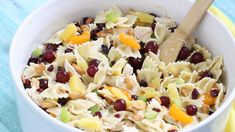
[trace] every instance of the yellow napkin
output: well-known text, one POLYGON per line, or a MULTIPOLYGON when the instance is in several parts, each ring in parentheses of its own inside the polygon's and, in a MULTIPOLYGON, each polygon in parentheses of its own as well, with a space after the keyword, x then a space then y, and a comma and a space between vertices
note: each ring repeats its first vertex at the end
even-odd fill
MULTIPOLYGON (((232 21, 226 16, 217 8, 213 6, 211 7, 210 7, 209 11, 211 12, 219 18, 228 28, 232 33, 235 38, 235 27, 232 21)), ((231 108, 228 119, 227 118, 227 123, 225 128, 224 131, 227 132, 235 132, 235 101, 234 101, 231 108)))

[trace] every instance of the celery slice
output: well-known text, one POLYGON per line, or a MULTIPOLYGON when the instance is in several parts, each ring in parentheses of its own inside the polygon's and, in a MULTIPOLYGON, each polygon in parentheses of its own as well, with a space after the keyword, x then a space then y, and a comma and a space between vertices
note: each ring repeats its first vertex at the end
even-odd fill
POLYGON ((62 122, 66 123, 70 121, 71 119, 71 115, 67 109, 67 107, 63 107, 60 114, 59 118, 62 122))
POLYGON ((42 55, 42 49, 38 47, 38 48, 35 49, 32 54, 33 54, 34 57, 40 57, 38 56, 42 55))
POLYGON ((144 117, 147 119, 153 119, 157 117, 157 112, 153 111, 147 111, 144 113, 144 117))
POLYGON ((105 18, 107 22, 109 22, 113 23, 117 22, 118 18, 117 12, 116 14, 114 11, 111 11, 111 12, 107 14, 105 18))

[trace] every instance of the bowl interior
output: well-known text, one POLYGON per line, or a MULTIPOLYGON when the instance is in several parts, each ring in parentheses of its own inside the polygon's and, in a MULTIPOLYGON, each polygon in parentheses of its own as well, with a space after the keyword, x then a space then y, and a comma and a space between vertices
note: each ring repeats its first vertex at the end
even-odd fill
MULTIPOLYGON (((124 11, 130 8, 151 12, 161 15, 167 15, 173 18, 179 23, 183 18, 190 7, 192 3, 186 0, 147 0, 149 1, 143 0, 99 0, 100 1, 92 0, 67 0, 65 1, 53 0, 32 14, 23 24, 18 31, 12 43, 10 51, 10 60, 11 70, 13 74, 13 78, 17 85, 17 89, 23 98, 28 98, 21 82, 20 76, 28 58, 29 58, 33 49, 44 42, 54 33, 63 27, 68 23, 80 19, 85 16, 94 16, 101 10, 110 8, 111 6, 116 5, 120 7, 124 11)), ((235 82, 235 71, 234 67, 235 62, 231 56, 235 56, 235 46, 234 41, 231 36, 221 23, 211 14, 207 14, 197 29, 194 34, 195 34, 200 44, 206 47, 214 55, 223 55, 224 59, 224 71, 223 78, 225 84, 228 89, 225 100, 230 96, 234 96, 231 95, 235 82)))

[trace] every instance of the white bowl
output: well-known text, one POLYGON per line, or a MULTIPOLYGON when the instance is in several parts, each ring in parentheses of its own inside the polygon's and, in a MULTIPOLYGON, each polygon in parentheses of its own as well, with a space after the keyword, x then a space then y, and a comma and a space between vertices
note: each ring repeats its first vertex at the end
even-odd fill
MULTIPOLYGON (((32 13, 23 23, 17 32, 12 42, 10 50, 10 65, 11 71, 16 87, 16 94, 20 119, 22 127, 25 132, 43 132, 50 132, 77 131, 80 129, 73 128, 53 118, 37 106, 29 97, 26 93, 20 78, 22 71, 33 49, 44 42, 54 33, 70 22, 72 22, 84 16, 95 16, 98 11, 109 8, 114 5, 121 7, 124 10, 131 8, 151 12, 158 14, 162 14, 162 9, 166 9, 168 15, 174 19, 179 23, 185 15, 192 4, 192 2, 185 0, 110 0, 56 0, 52 0, 32 13)), ((228 111, 229 106, 235 95, 235 89, 233 88, 235 83, 235 62, 233 56, 235 56, 235 43, 232 36, 222 23, 211 14, 207 12, 206 16, 195 32, 200 44, 204 45, 206 47, 211 51, 213 55, 217 55, 222 54, 224 57, 224 82, 227 88, 227 93, 223 103, 219 109, 216 112, 206 119, 198 124, 192 127, 184 129, 183 131, 198 131, 202 132, 215 131, 223 131, 228 111)))

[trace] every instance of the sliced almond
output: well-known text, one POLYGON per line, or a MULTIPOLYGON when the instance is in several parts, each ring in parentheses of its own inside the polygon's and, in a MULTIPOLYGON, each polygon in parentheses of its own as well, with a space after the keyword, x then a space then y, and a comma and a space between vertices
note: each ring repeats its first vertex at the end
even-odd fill
POLYGON ((209 110, 210 106, 205 104, 204 103, 202 107, 201 107, 199 111, 203 113, 204 113, 208 114, 209 112, 209 110))
POLYGON ((135 100, 137 101, 131 101, 131 106, 136 109, 141 110, 145 110, 146 108, 146 103, 144 101, 140 100, 135 100))
POLYGON ((191 89, 185 88, 181 88, 180 93, 182 95, 185 97, 189 95, 191 93, 191 89))
POLYGON ((36 73, 41 74, 42 74, 45 69, 46 68, 44 64, 41 64, 36 67, 35 68, 36 73))
POLYGON ((134 81, 128 77, 127 76, 124 80, 124 81, 126 84, 127 89, 131 89, 130 90, 134 87, 134 81))
POLYGON ((85 96, 78 92, 76 93, 70 93, 69 97, 73 100, 80 98, 83 98, 85 96))
POLYGON ((139 121, 143 119, 143 117, 137 114, 135 114, 132 116, 132 120, 133 119, 137 121, 139 121))
POLYGON ((74 63, 72 65, 76 71, 80 74, 84 74, 85 73, 79 66, 74 63))

